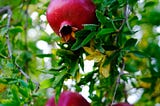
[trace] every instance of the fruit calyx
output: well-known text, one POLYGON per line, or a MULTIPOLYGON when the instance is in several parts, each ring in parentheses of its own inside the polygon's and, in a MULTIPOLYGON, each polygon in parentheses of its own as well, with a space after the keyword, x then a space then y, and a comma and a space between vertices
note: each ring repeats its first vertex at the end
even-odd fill
POLYGON ((62 37, 63 41, 67 42, 67 41, 75 39, 75 32, 79 29, 75 27, 72 27, 70 23, 66 21, 62 22, 62 23, 60 27, 59 32, 60 37, 62 37))

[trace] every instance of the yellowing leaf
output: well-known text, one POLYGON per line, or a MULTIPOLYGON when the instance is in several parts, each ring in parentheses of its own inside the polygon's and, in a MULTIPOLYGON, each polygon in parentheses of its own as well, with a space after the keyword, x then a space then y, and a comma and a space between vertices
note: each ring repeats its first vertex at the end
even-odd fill
POLYGON ((156 97, 156 96, 160 95, 160 85, 159 81, 160 83, 160 78, 156 81, 156 85, 154 89, 154 92, 152 93, 152 97, 156 97))
POLYGON ((88 47, 83 47, 84 50, 89 54, 94 54, 95 51, 92 49, 88 47))
POLYGON ((110 69, 110 64, 109 64, 105 66, 102 66, 101 64, 100 68, 99 72, 101 72, 99 73, 105 77, 105 78, 109 77, 110 69))
POLYGON ((103 59, 100 65, 100 69, 99 70, 100 74, 106 78, 109 77, 110 69, 110 64, 108 64, 104 66, 104 62, 106 58, 107 57, 103 57, 103 59))
POLYGON ((139 83, 140 87, 145 88, 150 88, 151 87, 151 83, 147 83, 147 82, 140 81, 139 83))
POLYGON ((160 103, 160 97, 159 95, 156 99, 156 103, 160 103))
POLYGON ((94 60, 95 62, 99 62, 103 59, 104 55, 99 52, 94 52, 93 54, 86 56, 86 60, 94 60))
POLYGON ((56 55, 57 49, 52 49, 52 54, 56 55))
POLYGON ((6 85, 0 83, 0 93, 6 90, 6 85))
POLYGON ((86 56, 86 60, 94 60, 95 62, 99 62, 103 59, 104 55, 98 51, 92 49, 88 47, 84 47, 84 50, 90 55, 86 56))
POLYGON ((78 71, 76 75, 76 81, 79 82, 80 82, 81 76, 80 72, 78 71))

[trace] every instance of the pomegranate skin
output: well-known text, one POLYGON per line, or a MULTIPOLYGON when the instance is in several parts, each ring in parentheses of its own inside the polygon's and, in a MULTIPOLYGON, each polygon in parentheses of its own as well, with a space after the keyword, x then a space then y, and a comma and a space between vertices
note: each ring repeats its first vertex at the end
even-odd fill
POLYGON ((118 103, 111 106, 134 106, 128 103, 122 102, 120 103, 118 103))
POLYGON ((45 106, 56 106, 56 105, 55 101, 54 96, 50 98, 49 99, 46 103, 45 106))
MULTIPOLYGON (((51 1, 48 7, 46 14, 48 22, 55 33, 62 37, 66 35, 71 34, 71 32, 66 33, 68 34, 64 34, 61 32, 61 28, 62 30, 64 26, 68 26, 73 27, 77 29, 77 30, 81 30, 83 28, 83 24, 92 24, 96 22, 96 16, 95 11, 96 7, 93 3, 92 0, 51 0, 51 1)), ((70 35, 71 39, 72 38, 74 37, 70 35)), ((71 29, 73 28, 69 29, 69 30, 73 30, 71 29)), ((68 29, 66 30, 68 31, 68 29)), ((66 31, 65 29, 64 31, 66 31)))
POLYGON ((65 91, 61 93, 58 103, 58 106, 91 106, 89 102, 82 96, 78 93, 77 92, 65 91))

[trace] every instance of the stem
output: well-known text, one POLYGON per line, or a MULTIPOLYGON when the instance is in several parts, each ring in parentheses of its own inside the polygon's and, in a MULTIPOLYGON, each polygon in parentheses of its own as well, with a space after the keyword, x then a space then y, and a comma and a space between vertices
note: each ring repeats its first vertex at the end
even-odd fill
MULTIPOLYGON (((18 65, 16 61, 15 60, 15 64, 18 69, 22 74, 23 75, 24 75, 27 80, 27 81, 31 79, 30 76, 25 73, 22 68, 18 65)), ((36 93, 38 90, 40 85, 37 81, 33 81, 36 86, 35 91, 36 93)))
MULTIPOLYGON (((29 5, 31 0, 28 0, 26 5, 25 14, 26 17, 24 18, 26 18, 24 28, 24 37, 25 35, 24 39, 25 45, 25 50, 28 51, 28 43, 27 34, 28 20, 29 14, 28 13, 29 5)), ((28 72, 28 59, 25 63, 25 68, 27 74, 28 72)))
POLYGON ((12 12, 10 8, 8 8, 8 17, 7 26, 7 30, 6 39, 8 47, 9 57, 10 58, 12 59, 12 52, 11 45, 9 37, 9 33, 7 32, 9 32, 10 24, 12 13, 12 12))
POLYGON ((121 31, 126 22, 126 21, 128 18, 129 13, 128 12, 128 3, 124 8, 124 18, 121 25, 117 31, 119 31, 117 32, 121 31))
POLYGON ((18 68, 20 72, 24 75, 27 80, 31 79, 30 78, 23 70, 19 65, 15 62, 16 67, 18 68))
POLYGON ((130 13, 130 8, 129 10, 130 7, 127 3, 127 5, 126 8, 127 6, 126 11, 126 24, 131 33, 134 33, 132 30, 128 20, 128 17, 130 13))
POLYGON ((121 77, 124 73, 125 64, 123 60, 121 71, 120 69, 120 71, 117 78, 114 92, 111 105, 112 106, 114 102, 117 90, 120 83, 120 79, 121 77))
POLYGON ((27 37, 27 33, 28 21, 28 16, 29 18, 28 11, 29 5, 31 0, 29 0, 26 6, 25 14, 26 16, 26 20, 24 28, 25 36, 25 40, 26 50, 28 50, 28 47, 27 40, 28 42, 27 37))
POLYGON ((8 48, 8 58, 12 59, 12 50, 10 41, 9 36, 10 20, 11 22, 12 13, 11 8, 8 6, 4 7, 0 9, 0 14, 3 14, 7 12, 8 16, 7 25, 6 26, 7 30, 6 34, 5 38, 6 36, 6 41, 8 48))

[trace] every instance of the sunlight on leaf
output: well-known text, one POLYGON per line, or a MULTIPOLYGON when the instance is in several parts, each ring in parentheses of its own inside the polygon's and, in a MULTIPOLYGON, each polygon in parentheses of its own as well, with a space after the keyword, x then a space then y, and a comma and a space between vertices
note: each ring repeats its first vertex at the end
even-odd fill
POLYGON ((110 64, 104 65, 106 66, 103 65, 105 60, 105 58, 103 58, 102 62, 101 62, 99 71, 101 75, 102 75, 106 78, 109 77, 110 69, 110 64))
POLYGON ((99 62, 103 59, 104 55, 98 51, 95 50, 95 51, 88 47, 84 47, 84 50, 90 55, 86 56, 86 60, 94 60, 95 62, 99 62))

